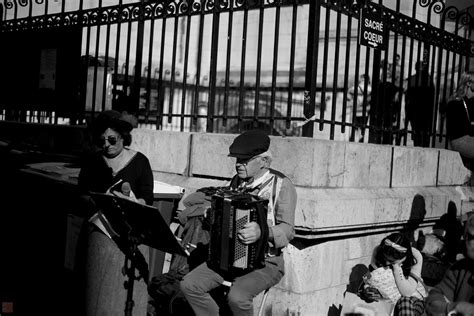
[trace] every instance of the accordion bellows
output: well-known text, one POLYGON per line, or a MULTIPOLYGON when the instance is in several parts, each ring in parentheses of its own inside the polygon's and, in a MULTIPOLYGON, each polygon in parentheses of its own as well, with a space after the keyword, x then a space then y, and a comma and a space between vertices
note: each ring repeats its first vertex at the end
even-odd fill
POLYGON ((219 273, 234 277, 247 273, 255 269, 265 266, 265 255, 268 238, 268 227, 267 222, 268 200, 262 199, 255 195, 227 190, 221 190, 212 196, 210 214, 210 236, 209 251, 207 263, 209 267, 219 273), (254 243, 247 245, 243 244, 239 239, 237 235, 238 231, 248 222, 257 222, 261 230, 261 238, 254 243))

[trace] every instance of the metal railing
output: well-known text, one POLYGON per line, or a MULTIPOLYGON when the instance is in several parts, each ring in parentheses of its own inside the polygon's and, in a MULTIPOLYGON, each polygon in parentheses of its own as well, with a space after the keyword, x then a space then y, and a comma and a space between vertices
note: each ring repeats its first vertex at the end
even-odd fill
POLYGON ((99 1, 98 7, 92 7, 93 1, 4 0, 0 7, 1 72, 7 84, 0 88, 0 119, 58 124, 83 124, 99 111, 111 108, 136 114, 142 126, 166 130, 232 133, 256 127, 265 129, 273 134, 403 145, 413 145, 413 122, 405 103, 405 92, 417 61, 427 66, 434 85, 434 101, 426 112, 427 127, 421 132, 426 140, 415 145, 437 147, 446 146, 444 108, 462 71, 473 68, 474 45, 470 38, 472 16, 453 7, 445 7, 444 2, 427 0, 353 1, 308 0, 146 1, 99 1), (359 15, 363 7, 383 17, 387 30, 388 48, 384 51, 358 44, 358 35, 360 31, 359 15), (367 79, 359 90, 360 77, 367 79))

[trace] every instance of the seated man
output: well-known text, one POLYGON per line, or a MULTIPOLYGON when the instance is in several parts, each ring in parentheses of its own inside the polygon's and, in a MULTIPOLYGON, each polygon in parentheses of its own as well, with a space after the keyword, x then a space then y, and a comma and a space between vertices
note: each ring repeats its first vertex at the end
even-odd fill
MULTIPOLYGON (((280 281, 284 273, 284 262, 281 250, 294 238, 294 222, 296 202, 297 197, 295 188, 289 179, 279 172, 269 168, 272 158, 269 152, 270 138, 263 131, 255 130, 245 132, 235 138, 229 149, 229 156, 236 158, 235 168, 237 173, 230 182, 230 188, 257 195, 269 200, 268 209, 268 221, 269 231, 268 242, 269 246, 265 259, 265 266, 238 277, 233 280, 226 280, 219 274, 203 263, 187 274, 181 282, 181 288, 186 298, 197 316, 206 316, 219 315, 219 308, 208 292, 221 285, 226 281, 233 281, 227 296, 229 306, 234 316, 245 315, 253 315, 253 299, 261 292, 271 287, 280 281)), ((243 244, 250 244, 256 242, 261 236, 260 226, 255 222, 248 222, 238 233, 238 237, 243 244)))
POLYGON ((453 312, 456 315, 474 315, 474 216, 470 216, 465 225, 464 234, 465 248, 465 257, 452 265, 447 271, 441 282, 437 285, 429 292, 429 296, 426 300, 426 309, 429 315, 446 315, 453 312))

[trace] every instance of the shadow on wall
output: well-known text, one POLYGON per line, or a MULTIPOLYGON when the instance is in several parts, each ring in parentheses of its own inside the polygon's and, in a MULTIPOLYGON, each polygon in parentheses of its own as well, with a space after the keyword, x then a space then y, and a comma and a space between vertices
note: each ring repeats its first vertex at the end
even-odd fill
POLYGON ((401 231, 406 234, 410 241, 413 246, 416 244, 415 235, 416 230, 417 230, 425 217, 427 212, 426 211, 425 198, 420 194, 416 194, 413 199, 410 216, 405 226, 401 231))
POLYGON ((330 316, 337 316, 341 315, 342 305, 339 304, 338 308, 337 306, 333 304, 333 305, 329 307, 327 315, 330 316))
POLYGON ((447 212, 440 217, 433 226, 433 231, 425 235, 420 231, 416 246, 421 252, 423 256, 422 278, 428 286, 434 286, 441 280, 447 268, 456 261, 457 254, 461 252, 461 247, 462 225, 457 216, 457 208, 454 202, 450 201, 447 208, 447 212))
POLYGON ((446 248, 446 257, 445 259, 449 262, 455 262, 457 254, 461 252, 461 239, 463 232, 463 226, 461 222, 457 217, 457 209, 456 205, 452 200, 448 204, 447 212, 441 216, 439 220, 435 224, 433 228, 434 233, 441 237, 442 241, 444 241, 446 248))

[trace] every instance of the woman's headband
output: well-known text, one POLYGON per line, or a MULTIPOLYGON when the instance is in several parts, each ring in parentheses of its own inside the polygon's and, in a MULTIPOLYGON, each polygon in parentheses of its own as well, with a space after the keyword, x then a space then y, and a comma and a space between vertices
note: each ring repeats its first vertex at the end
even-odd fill
POLYGON ((388 239, 385 239, 385 245, 389 246, 393 248, 402 253, 405 253, 407 250, 407 248, 401 246, 396 243, 395 243, 388 239))

